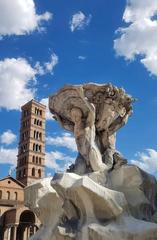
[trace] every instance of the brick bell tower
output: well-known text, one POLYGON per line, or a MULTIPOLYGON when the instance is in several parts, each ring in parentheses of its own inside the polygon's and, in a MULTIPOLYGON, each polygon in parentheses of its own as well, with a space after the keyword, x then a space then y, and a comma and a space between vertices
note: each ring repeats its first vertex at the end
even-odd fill
POLYGON ((31 101, 22 106, 21 109, 22 110, 21 117, 20 136, 19 143, 17 160, 16 177, 16 179, 23 183, 26 186, 33 182, 33 181, 44 177, 45 157, 45 114, 46 106, 34 100, 31 100, 31 101))

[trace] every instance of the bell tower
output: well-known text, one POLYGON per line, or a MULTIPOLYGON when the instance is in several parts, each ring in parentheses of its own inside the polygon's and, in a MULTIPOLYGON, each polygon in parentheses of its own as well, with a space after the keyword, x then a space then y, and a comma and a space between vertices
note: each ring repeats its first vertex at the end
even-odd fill
POLYGON ((46 106, 34 100, 31 100, 31 101, 22 106, 21 109, 22 110, 21 117, 20 136, 19 143, 17 160, 16 177, 16 179, 23 183, 26 186, 33 182, 33 181, 44 177, 45 157, 45 114, 46 106))

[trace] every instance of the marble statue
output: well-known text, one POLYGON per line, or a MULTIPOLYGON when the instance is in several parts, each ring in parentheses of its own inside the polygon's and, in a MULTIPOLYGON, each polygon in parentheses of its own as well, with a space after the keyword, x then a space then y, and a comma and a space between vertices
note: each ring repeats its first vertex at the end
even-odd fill
POLYGON ((82 85, 72 85, 66 86, 61 89, 55 94, 49 97, 49 108, 54 117, 60 124, 65 129, 73 133, 75 138, 78 151, 78 155, 74 164, 64 173, 56 173, 52 179, 48 178, 42 179, 25 188, 25 205, 35 212, 43 225, 36 234, 30 240, 132 240, 157 240, 157 183, 156 179, 136 166, 128 164, 126 159, 122 155, 116 148, 116 132, 125 125, 132 114, 132 104, 134 100, 131 96, 125 93, 124 89, 115 87, 111 84, 100 84, 89 83, 82 85))
MULTIPOLYGON (((116 135, 116 131, 124 125, 125 125, 129 117, 132 113, 132 107, 131 105, 134 99, 126 93, 123 89, 119 89, 110 84, 105 84, 101 85, 90 83, 90 84, 71 86, 66 86, 62 89, 56 94, 50 97, 49 101, 50 111, 54 114, 54 118, 60 122, 61 126, 65 129, 70 131, 74 133, 75 138, 79 154, 77 160, 81 162, 81 167, 84 160, 86 164, 86 168, 83 173, 88 169, 95 171, 111 169, 113 166, 113 155, 115 151, 116 135), (79 160, 82 159, 83 161, 79 160)), ((79 173, 79 170, 76 169, 75 173, 79 173)))

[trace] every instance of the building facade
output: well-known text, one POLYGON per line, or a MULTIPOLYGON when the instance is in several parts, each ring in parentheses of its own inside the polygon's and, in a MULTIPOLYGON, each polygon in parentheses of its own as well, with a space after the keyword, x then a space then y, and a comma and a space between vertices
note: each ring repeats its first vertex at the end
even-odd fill
POLYGON ((45 157, 45 112, 46 106, 33 100, 22 106, 20 130, 18 151, 16 173, 16 178, 9 176, 0 180, 0 240, 27 240, 30 236, 36 232, 40 225, 39 221, 32 211, 24 207, 24 188, 36 180, 44 177, 45 157))

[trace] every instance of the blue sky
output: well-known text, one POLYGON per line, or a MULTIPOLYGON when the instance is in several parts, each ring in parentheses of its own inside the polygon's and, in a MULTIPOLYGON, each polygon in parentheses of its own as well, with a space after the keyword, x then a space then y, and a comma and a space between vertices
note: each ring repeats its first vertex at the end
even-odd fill
MULTIPOLYGON (((125 127, 117 133, 117 148, 129 161, 138 165, 144 169, 157 176, 157 89, 157 23, 156 19, 157 5, 157 0, 130 0, 126 1, 100 0, 59 1, 49 0, 40 1, 28 0, 13 0, 14 4, 8 0, 0 0, 0 113, 1 117, 0 132, 0 178, 8 175, 8 170, 16 165, 16 157, 18 142, 20 122, 20 106, 32 98, 47 104, 47 97, 65 84, 78 84, 90 82, 103 83, 110 82, 120 87, 124 87, 128 93, 137 98, 134 108, 134 113, 125 127)), ((73 161, 77 153, 73 137, 61 129, 57 123, 51 119, 47 113, 46 130, 46 175, 52 174, 56 171, 64 169, 65 165, 73 161)))

